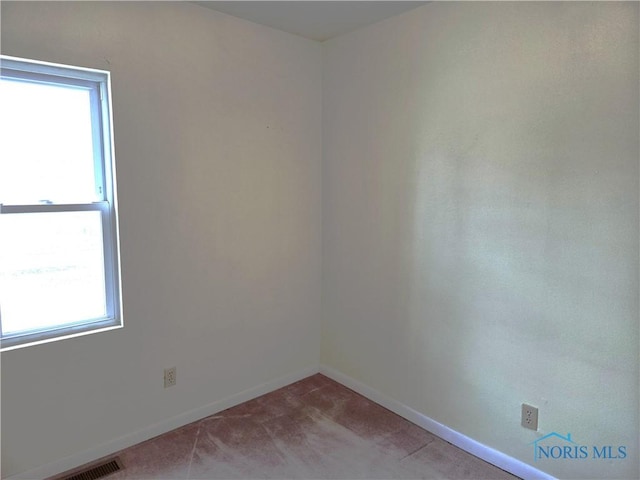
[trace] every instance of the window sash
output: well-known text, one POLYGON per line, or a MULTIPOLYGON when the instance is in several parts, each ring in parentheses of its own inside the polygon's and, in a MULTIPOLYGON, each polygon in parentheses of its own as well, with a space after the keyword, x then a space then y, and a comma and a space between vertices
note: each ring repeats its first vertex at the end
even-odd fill
POLYGON ((2 76, 15 80, 83 88, 90 90, 90 103, 95 186, 98 201, 90 203, 0 205, 0 215, 59 212, 99 211, 102 224, 102 244, 104 264, 104 278, 107 315, 102 318, 91 318, 50 327, 2 335, 2 314, 0 310, 0 352, 35 344, 118 328, 122 327, 122 309, 115 171, 113 147, 111 105, 109 92, 110 78, 109 72, 21 59, 13 57, 1 56, 2 76))
MULTIPOLYGON (((105 292, 107 315, 101 318, 86 319, 76 322, 72 322, 58 326, 7 334, 2 334, 2 349, 25 343, 30 343, 60 336, 63 330, 67 335, 116 325, 120 323, 118 312, 119 304, 118 272, 116 270, 116 260, 115 237, 112 233, 112 209, 110 203, 106 201, 83 204, 49 204, 27 205, 0 205, 0 215, 62 212, 97 211, 101 213, 102 230, 103 234, 102 241, 105 281, 105 292)), ((1 314, 0 312, 0 332, 2 332, 1 314)))
POLYGON ((105 163, 109 157, 108 138, 104 138, 109 131, 110 122, 105 122, 103 112, 110 111, 107 98, 104 79, 89 80, 84 78, 71 78, 60 75, 54 75, 47 73, 40 73, 42 66, 33 65, 33 71, 18 70, 12 65, 16 63, 3 58, 2 65, 2 77, 15 81, 22 81, 27 83, 42 84, 64 87, 74 87, 86 89, 89 93, 90 100, 91 123, 93 154, 94 176, 96 198, 100 200, 108 200, 110 192, 108 188, 111 178, 107 175, 108 171, 105 167, 105 163))

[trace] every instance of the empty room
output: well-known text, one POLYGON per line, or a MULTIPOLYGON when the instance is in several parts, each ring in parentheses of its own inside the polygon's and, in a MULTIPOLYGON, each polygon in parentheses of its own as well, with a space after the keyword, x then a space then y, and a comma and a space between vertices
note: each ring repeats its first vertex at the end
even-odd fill
POLYGON ((0 84, 0 187, 1 479, 288 479, 639 479, 640 471, 639 167, 640 163, 640 3, 634 2, 96 2, 0 2, 2 73, 0 84))

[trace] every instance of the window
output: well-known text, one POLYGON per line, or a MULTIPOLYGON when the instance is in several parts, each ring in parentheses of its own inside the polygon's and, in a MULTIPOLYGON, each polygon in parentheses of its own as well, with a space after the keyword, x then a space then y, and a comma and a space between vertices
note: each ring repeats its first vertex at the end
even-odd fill
POLYGON ((110 78, 108 72, 53 64, 2 56, 0 86, 0 315, 1 347, 3 351, 62 338, 121 327, 120 275, 116 201, 115 168, 113 157, 110 104, 110 78))

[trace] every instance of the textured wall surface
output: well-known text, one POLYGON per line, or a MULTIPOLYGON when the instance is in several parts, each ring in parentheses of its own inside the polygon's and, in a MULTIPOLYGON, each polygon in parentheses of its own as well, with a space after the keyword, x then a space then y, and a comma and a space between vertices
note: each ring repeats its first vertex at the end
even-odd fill
POLYGON ((95 446, 280 377, 319 364, 320 277, 321 45, 187 3, 2 2, 2 54, 111 70, 120 212, 124 315, 125 329, 2 353, 2 476, 30 469, 95 446), (177 366, 177 386, 163 390, 163 367, 177 366))
POLYGON ((638 478, 638 193, 639 131, 638 4, 488 3, 435 3, 324 43, 323 148, 323 362, 448 426, 520 460, 533 464, 533 441, 550 432, 570 433, 578 445, 627 445, 628 457, 622 460, 549 460, 536 462, 535 467, 564 478, 638 478), (540 430, 536 433, 520 427, 520 403, 529 402, 540 408, 540 430))

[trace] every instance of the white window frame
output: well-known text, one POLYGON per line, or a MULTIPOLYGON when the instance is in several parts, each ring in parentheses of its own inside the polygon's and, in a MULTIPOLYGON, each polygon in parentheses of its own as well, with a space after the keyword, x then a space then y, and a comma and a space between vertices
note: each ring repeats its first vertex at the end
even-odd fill
POLYGON ((0 205, 0 215, 34 213, 96 211, 100 212, 102 222, 106 309, 106 317, 85 319, 80 321, 42 329, 4 335, 1 328, 2 316, 0 304, 0 352, 32 345, 119 328, 123 326, 122 311, 116 183, 112 127, 110 76, 109 71, 70 66, 0 55, 1 76, 52 85, 68 85, 87 89, 90 93, 91 116, 93 143, 93 150, 96 190, 99 200, 91 203, 61 204, 44 204, 0 205))

